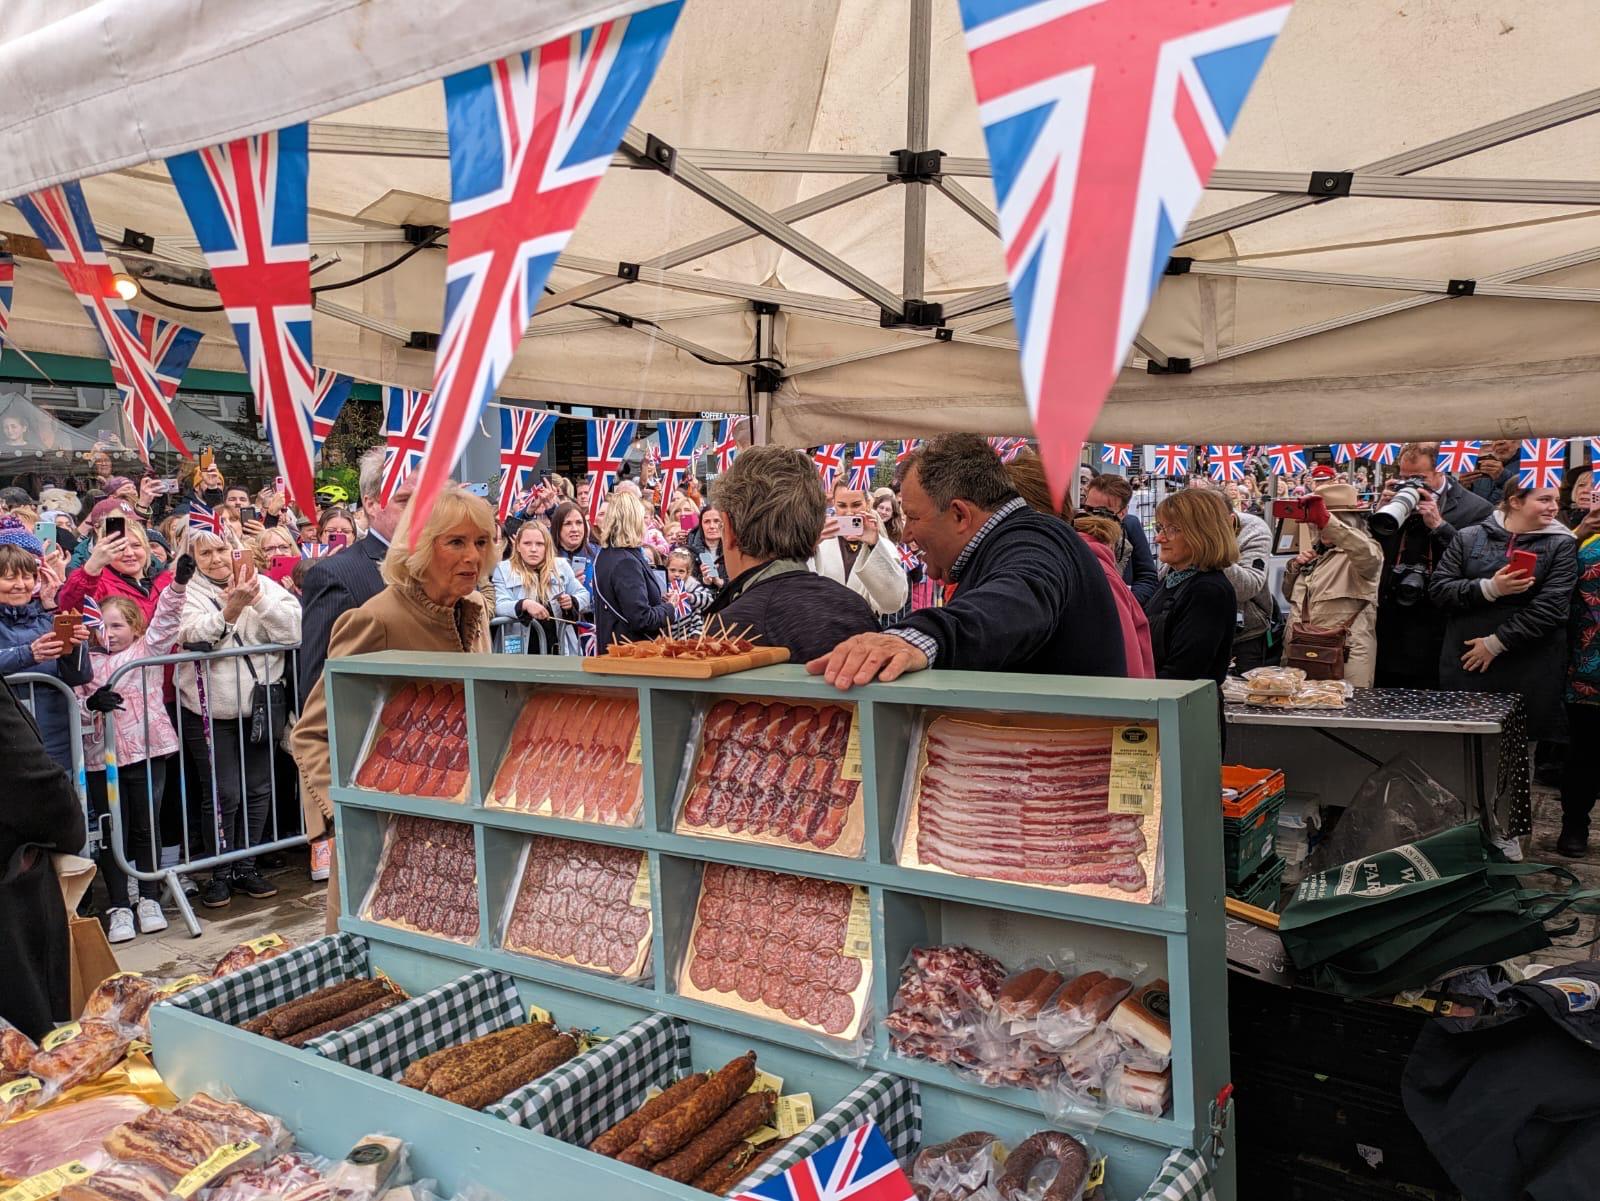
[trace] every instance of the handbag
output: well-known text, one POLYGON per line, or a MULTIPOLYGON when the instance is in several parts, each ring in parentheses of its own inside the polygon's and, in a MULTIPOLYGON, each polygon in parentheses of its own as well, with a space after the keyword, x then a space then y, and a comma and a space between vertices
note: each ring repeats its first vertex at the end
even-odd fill
MULTIPOLYGON (((241 657, 252 678, 251 705, 249 740, 253 745, 267 742, 283 746, 288 725, 289 702, 286 682, 282 680, 263 684, 253 664, 253 655, 246 654, 241 657), (270 711, 271 727, 270 736, 268 729, 268 715, 270 711)), ((241 647, 245 647, 235 628, 230 636, 241 647)), ((221 612, 224 607, 213 597, 210 602, 221 612)))
POLYGON ((1343 621, 1333 626, 1318 626, 1309 621, 1310 591, 1309 585, 1302 600, 1299 619, 1290 622, 1283 664, 1303 671, 1308 680, 1343 680, 1345 673, 1351 627, 1367 603, 1363 598, 1360 608, 1343 621))

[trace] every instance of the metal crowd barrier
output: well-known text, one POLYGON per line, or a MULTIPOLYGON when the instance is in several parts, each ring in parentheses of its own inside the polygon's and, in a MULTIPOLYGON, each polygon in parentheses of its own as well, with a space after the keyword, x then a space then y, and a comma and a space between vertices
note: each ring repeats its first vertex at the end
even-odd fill
POLYGON ((491 649, 493 653, 517 653, 507 646, 507 636, 515 638, 519 633, 525 640, 520 653, 535 654, 560 653, 558 649, 555 653, 549 650, 543 629, 538 623, 526 624, 513 617, 495 617, 490 621, 491 649))
MULTIPOLYGON (((307 844, 299 806, 297 777, 289 776, 296 789, 294 831, 280 829, 277 813, 278 767, 272 690, 268 689, 263 714, 269 786, 262 842, 250 842, 251 818, 260 811, 251 807, 246 759, 248 718, 221 719, 235 728, 225 738, 236 748, 239 824, 245 832, 244 845, 230 846, 222 828, 223 794, 218 785, 234 782, 218 776, 218 754, 224 744, 205 697, 209 668, 197 667, 200 713, 192 714, 179 702, 169 713, 180 741, 176 764, 181 821, 180 862, 160 866, 161 834, 150 759, 131 765, 122 774, 144 772, 146 817, 150 824, 154 867, 130 864, 126 853, 125 812, 121 804, 115 735, 119 710, 105 714, 107 808, 111 819, 110 849, 119 868, 133 881, 161 883, 192 936, 198 937, 202 931, 182 887, 180 876, 219 869, 240 861, 307 844), (208 795, 191 786, 190 755, 204 763, 200 783, 209 785, 208 795), (200 721, 203 737, 192 747, 185 714, 200 721), (200 834, 198 849, 193 836, 200 834)), ((296 645, 265 645, 153 656, 127 663, 109 678, 106 686, 120 692, 139 686, 147 699, 143 734, 148 748, 150 732, 150 703, 163 704, 163 669, 171 664, 209 664, 232 659, 236 696, 250 695, 258 678, 265 684, 266 674, 258 668, 254 678, 243 660, 283 654, 284 729, 291 728, 296 714, 296 645), (123 683, 136 671, 142 675, 136 683, 123 683)))
POLYGON ((24 671, 4 677, 37 721, 36 690, 41 683, 63 694, 68 722, 68 735, 72 758, 72 774, 84 814, 87 833, 87 842, 81 854, 91 858, 105 839, 98 823, 93 820, 88 801, 83 744, 81 715, 76 691, 57 677, 38 672, 24 671), (25 699, 21 694, 24 687, 28 690, 25 699))

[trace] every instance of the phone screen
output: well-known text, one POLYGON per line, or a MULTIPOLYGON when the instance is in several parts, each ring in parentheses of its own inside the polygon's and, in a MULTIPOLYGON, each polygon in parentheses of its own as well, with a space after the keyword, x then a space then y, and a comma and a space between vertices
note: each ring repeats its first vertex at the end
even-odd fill
POLYGON ((694 529, 698 523, 698 518, 693 514, 685 513, 680 515, 680 528, 685 531, 689 531, 694 529))

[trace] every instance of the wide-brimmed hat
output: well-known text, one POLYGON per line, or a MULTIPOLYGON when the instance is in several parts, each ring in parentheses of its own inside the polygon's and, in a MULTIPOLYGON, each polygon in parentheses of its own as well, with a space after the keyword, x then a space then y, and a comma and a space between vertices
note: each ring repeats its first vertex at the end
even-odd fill
POLYGON ((1320 497, 1330 512, 1350 512, 1365 511, 1369 506, 1361 500, 1354 486, 1341 480, 1317 484, 1314 489, 1315 494, 1320 497))

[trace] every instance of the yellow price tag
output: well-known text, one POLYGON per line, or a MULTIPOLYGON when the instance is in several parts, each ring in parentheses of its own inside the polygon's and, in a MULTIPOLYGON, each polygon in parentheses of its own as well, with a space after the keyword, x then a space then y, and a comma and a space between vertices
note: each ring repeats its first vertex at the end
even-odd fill
POLYGON ((1158 746, 1154 731, 1143 725, 1113 726, 1111 734, 1111 763, 1108 790, 1108 811, 1117 814, 1148 815, 1154 812, 1156 783, 1158 767, 1158 746))
POLYGON ((156 994, 159 999, 167 999, 200 984, 205 983, 208 978, 197 974, 191 974, 165 984, 159 987, 156 994))
POLYGON ((1084 1185, 1085 1191, 1091 1190, 1102 1186, 1104 1181, 1106 1159, 1102 1157, 1093 1161, 1087 1178, 1084 1185))
POLYGON ((42 1082, 36 1078, 28 1076, 0 1086, 0 1102, 9 1103, 22 1097, 42 1090, 42 1082))
POLYGON ((639 866, 629 899, 629 907, 650 909, 651 885, 648 858, 647 854, 641 853, 639 866))
POLYGON ((579 1035, 578 1042, 579 1053, 585 1053, 609 1041, 609 1037, 600 1035, 595 1031, 584 1031, 579 1035))
POLYGON ((755 1147, 759 1147, 778 1138, 782 1137, 778 1130, 770 1126, 762 1126, 746 1136, 744 1141, 755 1147))
POLYGON ((870 901, 866 888, 859 886, 854 886, 845 939, 842 951, 844 955, 863 960, 871 959, 870 901))
POLYGON ((642 724, 636 725, 631 744, 626 759, 627 764, 642 764, 642 724))
POLYGON ((241 1140, 221 1145, 195 1168, 181 1178, 171 1191, 173 1195, 186 1200, 234 1164, 259 1149, 259 1144, 250 1140, 241 1140))
POLYGON ((93 1172, 80 1161, 74 1160, 26 1178, 12 1188, 0 1193, 0 1201, 44 1201, 59 1194, 68 1185, 85 1181, 93 1172))
POLYGON ((530 1005, 528 1009, 529 1017, 529 1022, 540 1022, 549 1024, 553 1024, 553 1020, 549 1011, 537 1005, 530 1005))
POLYGON ((847 744, 839 769, 839 776, 843 779, 858 781, 863 780, 862 753, 860 739, 859 711, 852 714, 847 744))
POLYGON ((52 1031, 41 1041, 40 1046, 43 1051, 52 1051, 81 1034, 81 1025, 77 1022, 71 1022, 59 1027, 52 1031))
POLYGON ((775 1125, 780 1136, 787 1138, 799 1133, 811 1125, 815 1118, 812 1096, 807 1092, 778 1098, 775 1119, 775 1125))
POLYGON ((783 1084, 783 1079, 758 1068, 754 1079, 747 1093, 769 1090, 781 1096, 783 1084))
POLYGON ((246 941, 243 945, 258 954, 266 950, 286 945, 283 937, 276 932, 253 940, 246 941))

